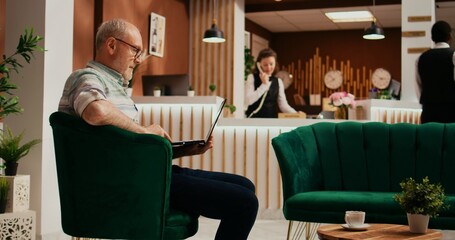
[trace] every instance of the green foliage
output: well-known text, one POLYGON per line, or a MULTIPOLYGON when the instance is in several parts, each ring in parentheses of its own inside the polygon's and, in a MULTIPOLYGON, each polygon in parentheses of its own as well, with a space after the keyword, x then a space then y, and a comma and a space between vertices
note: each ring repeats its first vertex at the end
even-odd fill
POLYGON ((41 140, 37 139, 32 140, 26 143, 21 146, 20 144, 23 138, 24 131, 16 137, 12 132, 7 126, 4 131, 0 131, 0 156, 5 162, 16 162, 23 157, 28 154, 31 148, 35 145, 41 142, 41 140))
POLYGON ((10 114, 23 112, 23 110, 18 104, 18 97, 13 95, 11 91, 17 89, 17 85, 10 82, 10 73, 13 71, 19 74, 19 69, 24 66, 17 60, 17 57, 21 57, 28 63, 30 63, 32 57, 34 57, 33 51, 45 51, 38 44, 43 38, 39 36, 33 35, 33 28, 29 29, 25 29, 24 35, 20 35, 19 40, 15 53, 8 57, 5 55, 1 56, 3 61, 0 64, 0 73, 1 77, 0 82, 0 119, 10 114))
POLYGON ((224 107, 229 109, 230 113, 233 114, 236 110, 236 106, 234 105, 226 104, 224 107))
POLYGON ((209 89, 212 93, 213 92, 216 90, 216 85, 212 83, 209 85, 209 89))
POLYGON ((193 91, 194 90, 192 86, 193 85, 189 85, 188 89, 189 91, 193 91))
POLYGON ((244 79, 246 82, 247 76, 251 73, 252 73, 254 65, 254 58, 251 54, 251 50, 249 48, 245 47, 244 54, 244 74, 244 79))
POLYGON ((0 177, 0 201, 5 200, 7 199, 8 191, 8 183, 6 178, 2 177, 0 177))
POLYGON ((424 177, 421 183, 416 182, 413 178, 409 178, 401 182, 400 185, 402 192, 401 194, 396 194, 394 198, 401 206, 407 213, 414 214, 430 215, 430 217, 438 217, 440 210, 446 209, 450 206, 445 203, 447 198, 444 192, 444 189, 440 183, 434 184, 429 181, 428 177, 424 177))

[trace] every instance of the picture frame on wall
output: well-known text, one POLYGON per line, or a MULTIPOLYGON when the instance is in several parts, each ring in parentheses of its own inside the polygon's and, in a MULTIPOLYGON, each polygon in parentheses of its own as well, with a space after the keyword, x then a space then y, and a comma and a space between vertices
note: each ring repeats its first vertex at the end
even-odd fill
POLYGON ((164 53, 164 49, 165 29, 165 17, 152 12, 150 16, 150 31, 149 54, 160 57, 163 57, 164 53))

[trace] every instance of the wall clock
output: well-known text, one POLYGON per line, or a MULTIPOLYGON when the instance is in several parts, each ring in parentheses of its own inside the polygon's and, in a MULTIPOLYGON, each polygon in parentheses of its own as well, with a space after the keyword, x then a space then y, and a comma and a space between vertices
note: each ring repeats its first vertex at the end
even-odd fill
POLYGON ((388 87, 390 83, 391 79, 391 75, 386 69, 382 68, 377 68, 372 74, 372 83, 376 88, 380 89, 384 89, 388 87))
POLYGON ((331 70, 327 72, 324 77, 324 83, 327 88, 331 89, 335 89, 340 88, 343 82, 343 76, 341 71, 337 70, 331 70))

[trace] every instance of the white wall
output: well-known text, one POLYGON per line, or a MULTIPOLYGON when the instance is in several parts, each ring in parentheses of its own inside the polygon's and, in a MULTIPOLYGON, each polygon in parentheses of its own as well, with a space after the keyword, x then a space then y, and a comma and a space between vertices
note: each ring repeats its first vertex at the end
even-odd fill
POLYGON ((417 89, 415 78, 416 76, 416 68, 415 64, 417 59, 420 54, 412 53, 413 54, 408 53, 408 48, 422 48, 426 47, 428 48, 433 46, 431 39, 431 29, 432 25, 435 21, 435 0, 402 0, 402 32, 411 31, 425 31, 426 33, 424 37, 402 37, 402 81, 401 100, 411 102, 418 102, 419 100, 416 93, 417 89), (408 16, 431 16, 431 22, 408 22, 408 16))
POLYGON ((33 27, 36 34, 44 37, 44 41, 39 44, 47 50, 44 54, 37 52, 30 65, 25 64, 19 75, 14 74, 13 79, 20 88, 18 92, 20 104, 25 110, 23 114, 7 117, 5 123, 15 132, 19 132, 26 128, 25 140, 36 138, 42 139, 42 143, 31 151, 29 155, 20 161, 18 173, 31 175, 31 204, 30 209, 37 211, 37 239, 67 239, 61 229, 59 203, 52 133, 49 123, 48 118, 51 113, 57 110, 58 102, 66 79, 72 70, 73 28, 73 0, 7 0, 6 7, 6 35, 5 54, 10 54, 14 51, 18 40, 26 27, 33 27))

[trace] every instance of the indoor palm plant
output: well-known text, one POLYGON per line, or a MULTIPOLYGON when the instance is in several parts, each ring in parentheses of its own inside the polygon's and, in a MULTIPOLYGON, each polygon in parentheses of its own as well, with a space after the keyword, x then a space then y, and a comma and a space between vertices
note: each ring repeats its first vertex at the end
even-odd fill
POLYGON ((437 217, 440 211, 448 208, 446 201, 446 196, 444 192, 444 189, 440 183, 430 183, 428 177, 423 178, 421 183, 417 182, 412 178, 408 178, 401 182, 400 185, 402 192, 394 196, 395 199, 406 212, 407 214, 409 227, 411 232, 419 233, 423 233, 427 230, 430 217, 437 217))
MULTIPOLYGON (((22 58, 26 63, 30 63, 33 56, 34 51, 45 51, 37 44, 44 38, 34 35, 33 29, 25 29, 24 34, 20 35, 18 44, 14 53, 9 56, 3 55, 0 64, 0 119, 4 119, 7 115, 20 113, 24 110, 18 105, 18 97, 11 92, 19 87, 15 84, 10 81, 10 74, 13 72, 19 73, 19 71, 23 66, 18 59, 18 57, 22 58)), ((2 148, 0 156, 7 163, 11 160, 13 155, 18 156, 18 158, 14 160, 15 162, 27 154, 32 146, 37 144, 40 140, 33 140, 21 146, 19 144, 23 137, 23 132, 18 136, 14 136, 10 130, 7 127, 5 132, 1 133, 1 142, 2 148)), ((5 171, 9 173, 8 166, 5 171)))
POLYGON ((10 129, 7 126, 4 130, 0 132, 0 156, 4 161, 6 167, 5 171, 5 175, 12 176, 16 175, 18 160, 27 155, 32 147, 37 144, 41 142, 41 140, 37 139, 32 140, 25 143, 25 144, 21 145, 21 140, 22 142, 24 131, 18 135, 14 135, 10 129))

